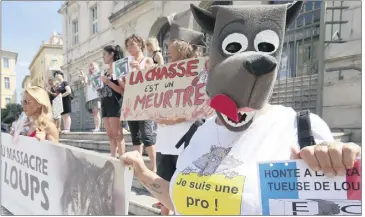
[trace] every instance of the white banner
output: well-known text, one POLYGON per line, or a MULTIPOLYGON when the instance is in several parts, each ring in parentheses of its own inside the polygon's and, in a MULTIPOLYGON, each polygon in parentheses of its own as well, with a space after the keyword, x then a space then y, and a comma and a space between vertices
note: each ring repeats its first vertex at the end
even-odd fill
POLYGON ((2 133, 1 138, 2 169, 1 196, 2 205, 15 215, 127 215, 129 206, 129 196, 131 189, 133 177, 133 171, 125 167, 116 159, 101 155, 95 152, 60 144, 56 144, 46 141, 39 141, 33 138, 21 136, 15 145, 10 134, 2 133))

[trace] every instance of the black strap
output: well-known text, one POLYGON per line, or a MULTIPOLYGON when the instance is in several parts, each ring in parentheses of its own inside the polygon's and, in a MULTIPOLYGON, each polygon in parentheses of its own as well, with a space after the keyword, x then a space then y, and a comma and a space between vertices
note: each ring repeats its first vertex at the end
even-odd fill
POLYGON ((298 140, 300 148, 301 149, 308 146, 315 145, 315 141, 313 136, 311 128, 310 116, 310 112, 309 110, 305 110, 303 111, 299 111, 297 114, 297 128, 298 140))
POLYGON ((178 150, 180 148, 183 143, 184 143, 184 150, 189 144, 191 139, 199 127, 205 123, 205 119, 203 119, 195 121, 189 129, 185 134, 178 142, 175 146, 178 150))

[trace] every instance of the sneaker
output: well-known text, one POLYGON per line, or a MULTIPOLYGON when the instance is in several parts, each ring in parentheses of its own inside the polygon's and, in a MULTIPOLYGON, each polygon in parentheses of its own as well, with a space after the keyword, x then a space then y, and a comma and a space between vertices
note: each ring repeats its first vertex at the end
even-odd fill
POLYGON ((92 132, 100 132, 100 129, 94 129, 92 130, 90 131, 92 132))

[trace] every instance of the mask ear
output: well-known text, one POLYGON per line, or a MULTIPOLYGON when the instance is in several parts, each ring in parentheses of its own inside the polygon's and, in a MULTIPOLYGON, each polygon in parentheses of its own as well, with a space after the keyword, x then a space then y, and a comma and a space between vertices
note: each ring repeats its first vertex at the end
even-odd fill
POLYGON ((192 4, 191 3, 190 7, 193 15, 198 24, 203 30, 205 32, 212 35, 213 33, 216 19, 212 12, 207 11, 192 4))
POLYGON ((288 29, 292 23, 294 21, 295 21, 299 14, 301 10, 303 5, 304 5, 304 1, 295 1, 295 2, 288 4, 286 19, 286 29, 288 29))

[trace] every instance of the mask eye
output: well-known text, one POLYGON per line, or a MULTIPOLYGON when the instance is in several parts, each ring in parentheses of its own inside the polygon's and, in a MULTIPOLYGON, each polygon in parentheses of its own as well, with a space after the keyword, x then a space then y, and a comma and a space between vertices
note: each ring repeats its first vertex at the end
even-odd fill
POLYGON ((243 34, 239 33, 232 33, 225 38, 222 43, 222 49, 225 54, 230 55, 237 54, 235 53, 240 53, 246 50, 248 46, 248 41, 247 37, 243 34))
POLYGON ((278 49, 279 45, 279 38, 278 34, 271 30, 265 30, 260 32, 255 36, 254 43, 255 50, 259 52, 263 52, 271 54, 275 52, 278 49))

